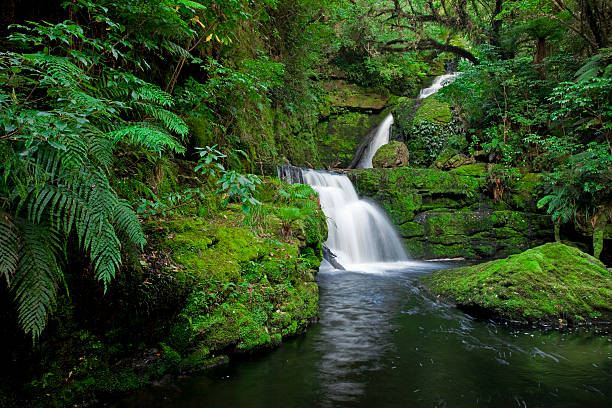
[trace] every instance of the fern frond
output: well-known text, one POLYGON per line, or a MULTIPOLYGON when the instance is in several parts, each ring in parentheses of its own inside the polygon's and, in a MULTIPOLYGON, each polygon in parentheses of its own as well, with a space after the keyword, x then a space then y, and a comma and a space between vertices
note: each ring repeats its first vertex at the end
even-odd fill
POLYGON ((59 141, 65 145, 67 148, 59 153, 63 166, 74 168, 82 166, 88 158, 87 151, 88 146, 87 145, 88 140, 81 135, 73 134, 64 134, 59 141))
POLYGON ((194 57, 183 47, 179 45, 174 42, 167 40, 163 40, 162 45, 163 48, 168 51, 171 55, 186 58, 190 60, 194 57))
POLYGON ((19 258, 19 250, 18 229, 13 219, 7 213, 0 212, 0 275, 4 275, 8 285, 17 269, 19 258))
POLYGON ((113 142, 105 137, 91 136, 88 141, 87 146, 89 150, 90 157, 94 158, 100 165, 108 167, 112 166, 113 160, 113 142))
POLYGON ((23 55, 25 59, 32 61, 35 65, 42 66, 46 69, 47 74, 41 84, 49 86, 53 85, 65 88, 78 88, 84 81, 88 81, 89 79, 83 70, 71 62, 68 58, 40 53, 30 54, 23 55))
POLYGON ((107 137, 111 139, 115 144, 122 140, 126 139, 130 142, 144 147, 154 152, 162 152, 168 149, 178 153, 184 152, 184 147, 178 142, 167 132, 144 123, 129 125, 120 129, 107 133, 107 137))
POLYGON ((121 244, 111 224, 106 220, 100 220, 99 226, 91 225, 87 230, 86 241, 90 242, 89 249, 90 255, 97 279, 103 282, 106 291, 108 285, 115 276, 116 272, 120 267, 121 263, 121 244))
POLYGON ((134 244, 140 246, 141 250, 147 242, 139 220, 130 204, 127 200, 119 199, 114 209, 112 224, 134 244))
POLYGON ((149 103, 135 102, 134 104, 137 110, 162 122, 165 127, 174 132, 182 136, 186 135, 188 133, 189 129, 186 123, 179 116, 172 112, 149 103))
POLYGON ((138 90, 132 91, 132 97, 136 100, 142 100, 154 103, 162 106, 169 107, 173 105, 174 103, 172 96, 158 87, 152 84, 146 84, 141 86, 138 90))
POLYGON ((58 241, 52 236, 56 232, 47 226, 36 224, 24 219, 19 219, 21 244, 18 268, 11 285, 18 305, 18 321, 23 330, 35 339, 39 337, 46 325, 48 315, 52 310, 56 302, 57 286, 58 279, 61 275, 51 243, 58 241))
POLYGON ((70 103, 72 108, 75 108, 79 110, 88 112, 90 114, 101 114, 108 117, 112 115, 108 110, 109 101, 95 97, 88 93, 78 88, 70 87, 63 91, 60 99, 70 103))

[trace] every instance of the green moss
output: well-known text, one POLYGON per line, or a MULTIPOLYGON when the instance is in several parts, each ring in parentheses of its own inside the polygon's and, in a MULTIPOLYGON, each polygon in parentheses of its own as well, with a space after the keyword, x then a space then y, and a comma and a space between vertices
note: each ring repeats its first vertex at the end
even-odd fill
POLYGON ((512 185, 512 190, 510 194, 509 201, 514 208, 527 209, 534 209, 540 194, 540 190, 542 186, 543 173, 527 173, 512 185))
POLYGON ((434 293, 455 302, 460 307, 480 310, 502 318, 521 321, 538 322, 562 321, 579 322, 612 317, 612 278, 601 262, 577 249, 558 243, 549 243, 506 258, 474 266, 436 272, 423 278, 423 282, 434 293))
POLYGON ((179 365, 181 370, 189 370, 207 363, 213 354, 223 351, 246 352, 278 345, 283 337, 301 332, 318 314, 318 292, 313 280, 321 260, 321 244, 327 237, 326 221, 313 190, 309 187, 284 185, 277 180, 265 180, 265 186, 260 186, 257 193, 264 203, 265 219, 254 229, 244 225, 244 216, 237 206, 231 205, 214 219, 189 218, 151 222, 146 226, 154 244, 167 250, 176 264, 177 272, 193 278, 194 288, 168 339, 168 344, 185 356, 179 365), (284 220, 279 217, 287 209, 296 215, 290 220, 284 220))
POLYGON ((449 200, 453 201, 453 207, 461 207, 477 199, 481 185, 481 181, 475 178, 455 175, 437 169, 420 169, 404 167, 392 169, 368 169, 356 170, 352 172, 354 183, 359 193, 372 198, 381 204, 390 215, 396 226, 413 220, 416 213, 426 205, 430 208, 439 208, 449 206, 449 200), (437 202, 438 198, 443 201, 437 202))
POLYGON ((443 124, 451 122, 451 113, 449 105, 438 100, 436 96, 433 95, 423 100, 414 117, 414 123, 425 122, 437 124, 443 124))
POLYGON ((337 163, 341 167, 348 167, 354 156, 355 152, 371 129, 375 127, 382 120, 379 115, 374 115, 358 112, 353 112, 344 110, 340 110, 332 114, 326 122, 320 123, 314 136, 321 160, 325 164, 329 166, 337 163))
POLYGON ((449 171, 453 174, 466 176, 477 177, 483 177, 487 172, 487 163, 476 163, 462 166, 449 171))
POLYGON ((321 83, 322 88, 327 91, 328 98, 332 105, 338 107, 344 107, 363 110, 382 110, 387 104, 390 97, 387 91, 380 91, 372 89, 365 89, 353 84, 350 84, 342 80, 334 80, 321 83))
POLYGON ((392 141, 380 147, 376 152, 372 160, 373 167, 378 168, 385 168, 404 167, 409 165, 409 153, 407 147, 403 142, 396 141, 392 141))
POLYGON ((406 238, 410 238, 422 236, 425 234, 425 228, 423 225, 413 222, 406 222, 398 227, 398 231, 401 237, 406 238))
POLYGON ((217 139, 214 134, 213 128, 206 118, 191 116, 185 119, 185 120, 189 127, 189 131, 190 143, 192 147, 199 147, 212 146, 218 143, 217 139))

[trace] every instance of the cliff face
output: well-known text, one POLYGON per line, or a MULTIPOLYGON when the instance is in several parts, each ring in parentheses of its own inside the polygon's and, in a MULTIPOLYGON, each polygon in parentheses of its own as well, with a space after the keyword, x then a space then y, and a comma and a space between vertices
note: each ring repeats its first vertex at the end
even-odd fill
POLYGON ((479 259, 504 257, 553 240, 553 225, 550 217, 536 210, 536 194, 538 178, 531 174, 523 175, 505 195, 502 199, 493 200, 488 193, 483 171, 464 171, 460 168, 450 172, 434 169, 418 169, 405 167, 392 169, 367 169, 351 171, 351 177, 360 195, 371 198, 386 210, 403 240, 406 249, 411 257, 425 259, 462 257, 470 259, 479 259))

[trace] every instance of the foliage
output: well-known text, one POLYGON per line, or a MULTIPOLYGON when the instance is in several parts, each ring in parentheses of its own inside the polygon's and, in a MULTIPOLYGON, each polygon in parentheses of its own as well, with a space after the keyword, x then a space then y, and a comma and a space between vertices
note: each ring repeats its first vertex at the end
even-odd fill
MULTIPOLYGON (((62 279, 61 262, 66 255, 65 242, 74 233, 80 248, 89 255, 98 280, 107 286, 121 265, 121 244, 143 246, 145 241, 139 222, 129 203, 119 198, 112 187, 108 171, 115 148, 125 144, 144 147, 152 152, 182 151, 182 147, 172 134, 185 135, 188 129, 179 116, 169 110, 173 103, 172 97, 158 87, 120 69, 104 64, 120 57, 130 58, 114 50, 109 40, 89 38, 82 27, 70 22, 57 24, 35 23, 14 26, 16 33, 9 38, 16 44, 29 52, 5 52, 0 55, 0 77, 2 81, 0 127, 4 130, 0 140, 4 161, 0 190, 2 198, 3 216, 0 222, 14 240, 2 243, 3 273, 17 300, 21 327, 35 339, 40 335, 55 304, 58 281, 62 279)), ((121 29, 107 17, 103 21, 112 40, 119 37, 121 29)), ((96 15, 101 10, 94 7, 91 11, 96 15)))
POLYGON ((606 146, 591 142, 583 152, 572 155, 566 163, 559 167, 551 174, 549 182, 549 194, 541 199, 538 204, 541 207, 547 206, 549 212, 555 221, 564 223, 575 220, 587 228, 593 228, 599 217, 612 210, 612 153, 606 146))
POLYGON ((245 213, 251 212, 251 206, 256 206, 261 205, 261 202, 254 197, 255 187, 262 182, 256 175, 250 174, 244 175, 239 173, 234 170, 224 171, 221 177, 217 182, 219 186, 216 193, 223 193, 227 194, 227 198, 223 201, 227 202, 234 201, 241 203, 242 208, 245 213))

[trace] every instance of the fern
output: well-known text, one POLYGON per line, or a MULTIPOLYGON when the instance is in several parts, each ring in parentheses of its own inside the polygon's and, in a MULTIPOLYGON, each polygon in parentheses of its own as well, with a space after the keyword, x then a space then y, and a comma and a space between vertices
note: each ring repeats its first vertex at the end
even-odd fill
POLYGON ((184 152, 184 147, 172 137, 169 133, 146 123, 129 125, 117 130, 107 133, 107 137, 115 144, 122 140, 126 140, 132 143, 143 146, 152 151, 157 152, 161 152, 168 149, 178 153, 184 152))
POLYGON ((14 278, 11 283, 18 305, 18 318, 20 326, 35 339, 41 334, 46 324, 48 314, 52 311, 56 301, 57 285, 61 272, 56 262, 54 251, 58 245, 57 234, 50 228, 23 219, 19 221, 20 226, 21 246, 19 253, 19 261, 14 278))
POLYGON ((12 277, 16 271, 19 260, 19 250, 18 231, 13 219, 7 213, 0 212, 0 275, 4 275, 7 283, 11 282, 12 277))
POLYGON ((146 115, 148 115, 158 120, 168 129, 182 136, 185 136, 189 130, 185 122, 177 115, 167 110, 152 104, 139 102, 135 102, 134 105, 139 111, 146 115))
POLYGON ((173 99, 170 94, 161 90, 160 88, 152 84, 147 84, 142 86, 137 90, 132 91, 132 97, 136 100, 142 100, 154 103, 162 106, 169 107, 173 105, 174 103, 173 99))
MULTIPOLYGON (((121 267, 123 246, 129 245, 142 248, 146 241, 140 222, 129 202, 120 198, 109 181, 109 171, 114 161, 114 151, 120 143, 128 143, 151 153, 183 152, 184 148, 175 137, 187 135, 187 125, 172 109, 174 98, 160 88, 114 66, 117 60, 108 65, 108 55, 129 55, 112 44, 120 38, 122 47, 127 45, 117 25, 108 25, 108 42, 95 41, 62 25, 28 23, 17 28, 27 33, 12 37, 29 49, 41 50, 41 41, 47 50, 28 54, 0 52, 0 128, 9 135, 0 142, 0 151, 4 164, 0 170, 0 274, 7 281, 16 302, 20 327, 35 339, 39 337, 56 302, 58 281, 62 276, 59 260, 63 257, 68 237, 75 237, 80 251, 88 255, 96 277, 106 288, 121 267), (75 40, 83 50, 75 53, 75 40)), ((183 34, 176 34, 161 46, 173 54, 188 57, 188 52, 173 42, 183 34)), ((165 7, 169 18, 180 19, 172 8, 165 7)), ((189 35, 188 22, 184 22, 184 35, 189 35)), ((136 67, 144 61, 131 60, 136 67)), ((191 2, 186 0, 182 4, 190 6, 191 2)))

